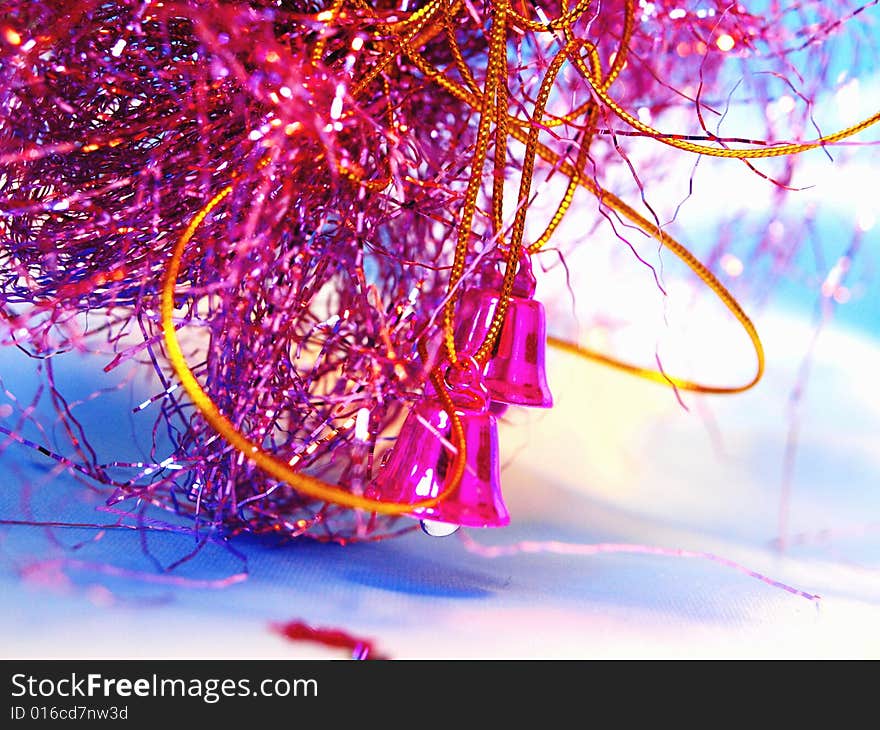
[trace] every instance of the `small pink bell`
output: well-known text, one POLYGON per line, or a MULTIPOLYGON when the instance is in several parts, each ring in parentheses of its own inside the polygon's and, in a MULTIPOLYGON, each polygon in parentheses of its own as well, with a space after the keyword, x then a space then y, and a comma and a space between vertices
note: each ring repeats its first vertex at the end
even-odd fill
MULTIPOLYGON (((437 397, 428 393, 417 403, 404 422, 397 440, 386 462, 368 491, 375 498, 402 503, 422 501, 440 495, 445 488, 448 472, 455 460, 449 444, 451 439, 450 419, 437 397)), ((471 527, 501 527, 509 524, 509 515, 503 501, 500 488, 497 424, 484 399, 482 405, 471 402, 456 410, 464 427, 467 463, 460 484, 452 493, 432 507, 414 510, 411 516, 430 523, 446 523, 471 527)))
MULTIPOLYGON (((545 408, 552 407, 552 396, 547 383, 545 365, 546 333, 546 318, 543 304, 533 299, 536 283, 528 257, 524 256, 520 261, 506 315, 491 358, 483 370, 483 381, 493 402, 545 408)), ((460 308, 461 323, 456 333, 457 344, 464 354, 473 355, 485 339, 500 299, 501 275, 496 272, 484 272, 482 286, 464 293, 460 308)))

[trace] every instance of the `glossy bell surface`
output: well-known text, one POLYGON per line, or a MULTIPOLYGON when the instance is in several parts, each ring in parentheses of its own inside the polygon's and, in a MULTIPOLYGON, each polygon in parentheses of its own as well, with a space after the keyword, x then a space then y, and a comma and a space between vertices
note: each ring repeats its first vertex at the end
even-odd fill
MULTIPOLYGON (((453 466, 454 456, 450 445, 451 433, 449 416, 435 397, 425 396, 413 409, 405 420, 393 449, 370 489, 375 498, 402 503, 422 501, 443 493, 447 475, 453 466)), ((470 527, 500 527, 509 524, 509 515, 503 501, 500 488, 497 426, 495 418, 486 408, 479 410, 457 410, 464 429, 467 461, 464 474, 458 487, 442 501, 431 507, 414 510, 412 516, 429 523, 445 523, 470 527)))
MULTIPOLYGON (((483 382, 493 402, 533 407, 550 408, 553 402, 546 376, 546 315, 542 304, 533 298, 536 283, 527 259, 523 259, 519 267, 503 324, 492 355, 483 371, 483 382)), ((460 308, 461 323, 456 332, 456 343, 465 355, 473 355, 485 340, 500 300, 498 277, 484 276, 481 287, 464 292, 460 308)))

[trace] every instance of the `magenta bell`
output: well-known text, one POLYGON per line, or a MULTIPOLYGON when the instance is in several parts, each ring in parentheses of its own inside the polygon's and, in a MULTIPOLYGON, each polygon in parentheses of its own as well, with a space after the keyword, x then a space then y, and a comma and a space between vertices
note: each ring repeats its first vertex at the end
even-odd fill
MULTIPOLYGON (((418 402, 404 422, 397 441, 368 493, 375 498, 402 503, 422 501, 439 495, 445 487, 447 472, 455 460, 449 446, 450 434, 449 416, 436 398, 427 396, 418 402), (438 436, 446 440, 445 445, 438 436)), ((457 410, 465 432, 467 464, 459 486, 443 500, 432 507, 415 510, 411 515, 422 520, 474 527, 503 527, 511 521, 500 491, 498 439, 496 419, 486 410, 463 409, 457 410)))
MULTIPOLYGON (((536 283, 528 257, 524 256, 520 262, 506 316, 491 359, 486 363, 483 381, 492 401, 525 406, 547 408, 553 405, 552 395, 547 384, 545 367, 546 319, 543 304, 533 299, 536 283)), ((456 342, 465 355, 473 355, 485 339, 500 298, 501 276, 496 271, 484 275, 482 287, 467 291, 463 296, 460 308, 462 325, 456 331, 456 342)))

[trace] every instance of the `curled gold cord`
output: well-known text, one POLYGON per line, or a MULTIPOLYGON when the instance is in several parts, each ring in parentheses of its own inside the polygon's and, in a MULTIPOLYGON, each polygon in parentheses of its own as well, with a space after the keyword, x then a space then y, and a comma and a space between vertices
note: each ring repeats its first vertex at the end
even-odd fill
POLYGON ((590 86, 592 91, 599 100, 620 119, 635 129, 660 142, 681 150, 714 157, 737 159, 758 159, 792 155, 815 149, 838 142, 855 135, 880 122, 880 111, 846 128, 829 135, 824 135, 812 141, 797 143, 771 144, 765 146, 740 149, 716 148, 690 142, 662 132, 642 122, 624 109, 620 104, 609 95, 606 87, 597 81, 581 57, 571 53, 570 57, 575 66, 590 86))
MULTIPOLYGON (((496 342, 501 332, 512 295, 518 261, 523 251, 523 239, 532 180, 534 172, 535 156, 534 144, 537 140, 540 128, 534 123, 530 128, 526 152, 523 159, 517 205, 512 225, 505 272, 492 319, 481 344, 473 357, 479 364, 484 365, 490 358, 496 342)), ((565 48, 555 56, 551 62, 543 79, 534 104, 533 117, 538 120, 542 118, 558 73, 566 59, 565 48)), ((502 110, 498 108, 497 113, 500 121, 502 110)), ((572 41, 571 45, 578 45, 581 41, 572 41)))
MULTIPOLYGON (((599 199, 603 203, 653 238, 676 256, 709 288, 732 314, 750 339, 756 358, 756 374, 746 385, 730 387, 707 386, 679 378, 671 377, 657 370, 646 369, 604 354, 557 339, 555 346, 628 373, 657 382, 670 383, 681 389, 706 394, 732 394, 748 390, 761 380, 765 367, 765 356, 762 342, 756 328, 737 300, 699 259, 684 246, 641 215, 630 206, 600 186, 569 162, 561 159, 557 153, 538 142, 535 152, 545 160, 558 166, 560 170, 599 199)), ((512 130, 513 137, 520 134, 519 130, 512 130)))
MULTIPOLYGON (((749 338, 754 350, 757 362, 756 375, 747 385, 728 388, 717 388, 670 377, 658 371, 643 368, 615 358, 567 343, 572 351, 615 368, 656 382, 681 383, 681 389, 711 394, 737 393, 752 387, 762 378, 765 366, 764 350, 756 328, 737 301, 724 286, 687 248, 620 199, 602 188, 586 174, 582 166, 577 167, 541 142, 533 140, 521 127, 511 124, 508 134, 527 147, 526 155, 530 154, 529 149, 533 144, 535 153, 578 185, 584 188, 597 198, 600 202, 619 214, 673 253, 716 295, 736 319, 749 338)), ((407 54, 416 66, 425 73, 432 70, 435 81, 451 94, 472 106, 478 106, 480 102, 468 91, 436 70, 415 50, 406 48, 407 54)))
POLYGON ((444 488, 437 497, 411 503, 394 503, 357 495, 312 476, 299 472, 243 435, 220 410, 198 381, 187 363, 179 342, 173 320, 174 295, 183 255, 189 243, 204 220, 234 189, 234 183, 230 183, 218 192, 194 217, 178 240, 167 267, 161 291, 160 311, 163 334, 169 361, 179 381, 202 416, 225 441, 275 479, 286 483, 301 493, 312 498, 370 512, 399 515, 434 506, 449 496, 458 486, 464 473, 465 461, 465 442, 463 426, 442 378, 433 378, 442 407, 449 417, 451 429, 451 441, 456 452, 452 471, 444 488))
MULTIPOLYGON (((489 41, 489 52, 482 100, 474 106, 480 111, 476 142, 471 164, 471 170, 457 231, 457 241, 448 286, 449 292, 454 293, 465 269, 479 193, 482 187, 483 169, 486 161, 492 125, 494 108, 493 101, 501 72, 506 68, 506 24, 504 10, 492 7, 489 41)), ((456 296, 450 296, 443 312, 444 345, 447 357, 454 366, 460 364, 454 340, 456 296)), ((409 48, 408 44, 404 44, 403 48, 409 48)))

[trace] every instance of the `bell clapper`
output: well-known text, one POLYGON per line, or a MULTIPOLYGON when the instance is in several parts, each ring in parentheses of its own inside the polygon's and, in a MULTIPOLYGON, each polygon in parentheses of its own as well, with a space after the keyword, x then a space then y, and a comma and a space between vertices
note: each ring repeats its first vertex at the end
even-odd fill
POLYGON ((432 520, 422 520, 420 523, 422 531, 426 534, 432 537, 446 537, 451 535, 458 531, 461 525, 457 524, 432 520))

